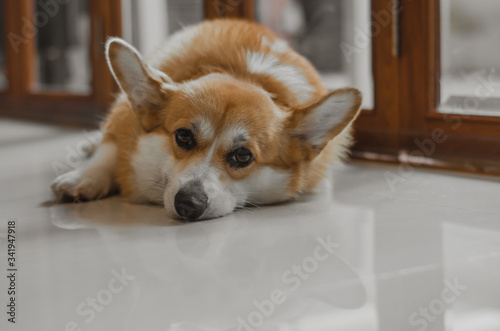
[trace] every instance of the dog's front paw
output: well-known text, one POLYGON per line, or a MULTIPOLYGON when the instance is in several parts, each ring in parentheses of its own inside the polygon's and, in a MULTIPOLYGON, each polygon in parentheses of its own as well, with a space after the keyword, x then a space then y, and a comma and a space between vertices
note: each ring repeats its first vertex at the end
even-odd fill
POLYGON ((67 199, 68 198, 76 200, 92 200, 99 199, 109 194, 112 185, 112 181, 107 174, 103 174, 95 171, 90 172, 77 169, 61 175, 56 178, 51 185, 51 187, 59 200, 67 199))

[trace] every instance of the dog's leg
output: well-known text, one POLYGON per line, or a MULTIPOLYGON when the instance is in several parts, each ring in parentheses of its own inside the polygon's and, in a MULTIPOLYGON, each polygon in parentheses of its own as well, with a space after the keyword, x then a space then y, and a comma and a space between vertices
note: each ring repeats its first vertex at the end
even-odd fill
POLYGON ((96 149, 87 162, 78 168, 67 173, 61 175, 56 178, 51 185, 51 187, 60 201, 64 197, 68 197, 76 199, 82 198, 88 200, 99 199, 106 196, 116 190, 117 186, 115 179, 115 173, 117 160, 117 146, 112 142, 102 142, 96 149))

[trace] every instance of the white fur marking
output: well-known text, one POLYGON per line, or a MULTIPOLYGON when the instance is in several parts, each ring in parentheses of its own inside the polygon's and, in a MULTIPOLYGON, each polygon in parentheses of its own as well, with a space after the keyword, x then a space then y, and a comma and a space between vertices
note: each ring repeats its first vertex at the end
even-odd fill
POLYGON ((289 198, 288 191, 290 180, 290 172, 277 170, 270 167, 264 167, 255 171, 247 178, 233 184, 233 190, 240 195, 246 195, 247 199, 246 200, 251 203, 263 204, 267 204, 285 201, 285 200, 289 198))
POLYGON ((268 37, 267 36, 263 36, 261 40, 262 46, 267 47, 271 47, 271 43, 268 37))
POLYGON ((95 152, 87 162, 82 166, 76 169, 66 173, 56 178, 51 186, 55 193, 60 197, 65 194, 76 197, 81 195, 88 199, 97 199, 108 195, 116 186, 114 181, 116 161, 117 149, 116 145, 112 143, 104 143, 97 147, 95 152))
POLYGON ((287 41, 277 38, 272 44, 270 40, 267 36, 263 36, 262 39, 262 46, 267 47, 271 50, 271 52, 277 53, 280 54, 286 52, 288 49, 288 45, 287 41))
POLYGON ((114 169, 114 164, 116 164, 116 160, 117 148, 114 143, 104 143, 96 147, 95 152, 89 160, 88 167, 97 167, 103 169, 108 169, 106 170, 114 169))
POLYGON ((208 141, 212 141, 215 137, 215 133, 213 128, 210 122, 206 119, 202 117, 194 121, 197 125, 199 131, 198 132, 202 140, 208 141))
POLYGON ((273 43, 270 50, 276 53, 283 53, 287 51, 288 49, 288 44, 285 40, 281 39, 276 39, 274 43, 273 43))
POLYGON ((204 160, 198 164, 194 164, 187 168, 184 172, 175 175, 175 180, 173 180, 172 185, 167 186, 164 198, 164 203, 167 213, 172 216, 176 215, 174 203, 175 196, 180 188, 181 188, 187 183, 193 180, 197 180, 201 181, 205 193, 208 197, 209 205, 201 218, 209 218, 221 216, 232 212, 237 203, 236 198, 220 181, 219 174, 221 170, 210 165, 219 142, 215 141, 211 146, 204 160))
POLYGON ((173 161, 168 155, 166 150, 167 146, 164 136, 150 134, 139 139, 138 143, 137 152, 132 157, 131 164, 135 174, 134 181, 135 179, 136 193, 134 198, 140 202, 146 201, 161 204, 163 203, 163 193, 159 187, 155 187, 155 182, 163 184, 161 171, 168 174, 168 172, 173 166, 173 161))
POLYGON ((197 25, 195 26, 190 26, 186 27, 170 36, 167 40, 165 44, 159 47, 154 53, 149 62, 152 66, 157 67, 175 57, 183 56, 187 52, 193 41, 199 34, 201 28, 197 25))
POLYGON ((274 107, 273 108, 273 113, 275 116, 276 120, 278 120, 279 121, 284 119, 287 118, 287 113, 277 106, 276 106, 274 107))
POLYGON ((219 138, 222 146, 227 149, 233 147, 236 139, 242 136, 246 138, 248 138, 248 134, 246 130, 244 128, 238 127, 231 127, 222 133, 219 138))
POLYGON ((248 51, 247 54, 247 65, 250 72, 262 74, 268 74, 283 84, 295 94, 299 102, 304 103, 310 100, 312 95, 315 91, 315 89, 308 81, 299 68, 289 65, 280 64, 278 58, 272 55, 267 55, 263 53, 248 51))

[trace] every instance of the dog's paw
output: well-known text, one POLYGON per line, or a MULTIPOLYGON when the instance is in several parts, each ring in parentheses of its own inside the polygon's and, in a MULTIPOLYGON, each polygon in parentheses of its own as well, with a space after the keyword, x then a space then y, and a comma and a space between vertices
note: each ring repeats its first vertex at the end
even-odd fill
POLYGON ((102 198, 109 194, 112 185, 112 181, 109 175, 95 171, 84 171, 77 169, 61 175, 59 176, 52 182, 51 187, 55 194, 58 200, 70 199, 79 200, 93 200, 102 198))

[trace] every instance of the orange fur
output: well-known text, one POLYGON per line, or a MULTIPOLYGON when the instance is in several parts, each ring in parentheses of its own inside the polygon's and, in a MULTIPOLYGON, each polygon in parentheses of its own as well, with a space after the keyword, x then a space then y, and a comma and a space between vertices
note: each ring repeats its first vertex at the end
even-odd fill
MULTIPOLYGON (((211 145, 210 141, 200 141, 195 151, 188 152, 176 146, 174 135, 176 129, 187 126, 196 117, 205 116, 217 132, 243 124, 250 137, 247 145, 255 155, 255 162, 243 169, 233 169, 225 164, 224 156, 228 152, 221 145, 210 164, 222 170, 223 181, 238 181, 246 178, 259 167, 267 166, 275 169, 288 171, 291 175, 287 195, 291 197, 300 192, 310 192, 324 176, 330 163, 345 156, 346 149, 351 143, 350 130, 344 130, 356 116, 361 102, 360 94, 356 94, 356 101, 345 120, 334 129, 330 130, 321 144, 314 148, 304 142, 304 137, 291 133, 307 116, 311 110, 326 100, 328 93, 317 72, 307 60, 289 48, 274 50, 272 46, 278 38, 273 32, 261 25, 237 20, 217 20, 203 23, 195 28, 197 32, 182 45, 172 45, 180 50, 167 55, 160 53, 153 58, 151 64, 171 78, 163 81, 157 77, 150 77, 145 87, 154 97, 148 104, 134 107, 123 93, 116 101, 104 126, 104 142, 114 142, 118 147, 116 179, 125 198, 134 195, 134 171, 131 166, 131 158, 136 152, 139 138, 152 133, 164 136, 167 142, 165 149, 175 157, 177 165, 182 169, 203 159, 211 145), (247 57, 248 51, 271 55, 278 59, 280 65, 286 65, 299 69, 313 90, 307 103, 301 103, 295 93, 282 82, 269 74, 251 72, 248 68, 247 57), (173 92, 161 90, 162 82, 182 84, 211 74, 213 78, 199 91, 192 95, 181 89, 173 92), (276 108, 282 113, 282 118, 276 116, 276 108)), ((114 61, 120 49, 110 48, 110 62, 114 61)), ((123 79, 120 72, 115 72, 118 80, 123 79)))

